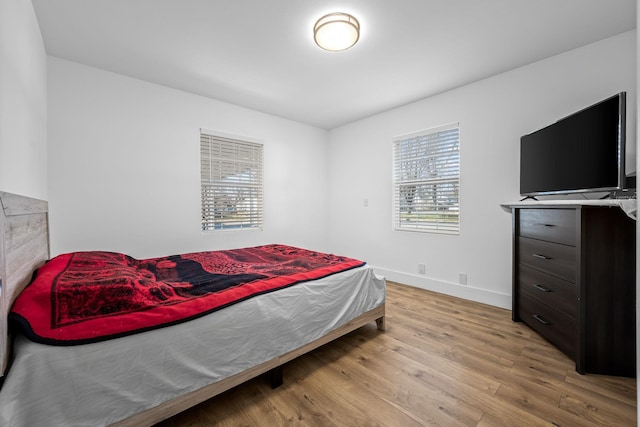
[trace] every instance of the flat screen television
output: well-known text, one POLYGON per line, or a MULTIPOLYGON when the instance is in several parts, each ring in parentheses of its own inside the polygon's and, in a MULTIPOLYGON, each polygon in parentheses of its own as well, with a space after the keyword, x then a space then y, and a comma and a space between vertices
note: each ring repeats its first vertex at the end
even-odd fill
POLYGON ((521 137, 520 176, 520 192, 522 196, 528 196, 621 190, 624 185, 625 155, 626 103, 626 92, 622 92, 562 119, 544 128, 521 137))

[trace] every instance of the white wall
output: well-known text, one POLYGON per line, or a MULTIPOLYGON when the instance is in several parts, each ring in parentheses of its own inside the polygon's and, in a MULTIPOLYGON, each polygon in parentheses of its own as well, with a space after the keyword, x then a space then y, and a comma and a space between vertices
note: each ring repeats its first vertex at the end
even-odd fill
MULTIPOLYGON (((239 107, 55 58, 49 58, 49 187, 52 253, 91 249, 118 250, 140 257, 279 242, 339 253, 367 260, 389 279, 510 308, 511 296, 511 216, 498 205, 518 198, 519 136, 622 90, 628 91, 628 118, 636 117, 636 33, 632 31, 502 74, 326 132, 322 130, 239 107), (457 236, 395 232, 391 229, 391 139, 395 136, 458 121, 461 129, 461 234, 457 236), (199 229, 199 171, 198 130, 202 127, 265 141, 265 180, 266 224, 263 232, 228 232, 204 234, 199 229), (459 272, 468 274, 468 286, 457 285, 459 272), (420 262, 426 265, 426 275, 417 274, 420 262)), ((636 122, 630 118, 628 157, 635 160, 636 122)))
POLYGON ((47 199, 47 119, 46 84, 47 80, 46 55, 40 31, 31 1, 19 0, 0 0, 0 191, 10 192, 41 199, 47 199))
POLYGON ((282 243, 327 251, 327 131, 239 107, 56 58, 49 58, 49 184, 52 255, 75 250, 109 250, 125 252, 135 257, 148 257, 193 251, 240 247, 268 243, 282 243), (200 127, 263 141, 265 166, 265 226, 262 232, 251 231, 202 233, 200 229, 200 174, 199 131, 200 127))
POLYGON ((521 135, 542 127, 564 116, 623 90, 627 91, 629 124, 628 154, 630 170, 635 170, 636 110, 636 33, 633 31, 605 40, 335 129, 330 132, 329 173, 330 238, 332 250, 365 260, 389 279, 510 308, 511 302, 511 217, 501 209, 500 203, 517 200, 519 196, 519 139, 521 135), (461 136, 461 230, 458 236, 391 231, 391 141, 392 137, 459 121, 461 136), (458 285, 458 273, 468 274, 468 286, 458 285), (419 263, 426 264, 426 275, 417 274, 419 263), (368 199, 368 207, 364 207, 364 198, 368 199))

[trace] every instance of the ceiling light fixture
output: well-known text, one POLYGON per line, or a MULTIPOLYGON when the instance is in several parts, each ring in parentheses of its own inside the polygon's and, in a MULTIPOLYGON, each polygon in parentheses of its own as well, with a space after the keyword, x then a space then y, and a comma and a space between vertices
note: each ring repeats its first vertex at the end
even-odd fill
POLYGON ((323 49, 330 51, 340 51, 345 50, 351 47, 359 40, 360 30, 360 25, 357 19, 351 15, 344 13, 337 12, 328 14, 318 19, 314 27, 314 39, 317 45, 323 49))

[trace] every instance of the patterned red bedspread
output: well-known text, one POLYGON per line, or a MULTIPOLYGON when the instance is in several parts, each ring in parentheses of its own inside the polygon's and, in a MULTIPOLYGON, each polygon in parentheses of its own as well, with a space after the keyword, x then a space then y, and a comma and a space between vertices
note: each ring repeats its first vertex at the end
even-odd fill
POLYGON ((119 253, 105 252, 78 252, 57 256, 38 269, 34 280, 17 298, 9 316, 10 321, 33 341, 55 345, 73 345, 101 341, 187 321, 249 298, 299 283, 320 278, 363 265, 359 260, 282 245, 267 245, 242 249, 194 253, 140 260, 119 253))

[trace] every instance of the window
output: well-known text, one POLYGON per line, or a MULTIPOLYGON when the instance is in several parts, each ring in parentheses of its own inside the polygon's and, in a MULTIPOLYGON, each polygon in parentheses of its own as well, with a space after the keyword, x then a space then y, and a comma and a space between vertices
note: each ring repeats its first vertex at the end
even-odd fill
POLYGON ((201 193, 202 231, 237 229, 261 229, 263 224, 263 145, 258 143, 215 134, 201 129, 200 136, 201 158, 201 193))
POLYGON ((454 234, 459 234, 459 191, 460 169, 459 140, 459 125, 455 124, 395 138, 393 142, 393 218, 395 230, 432 232, 454 234))

